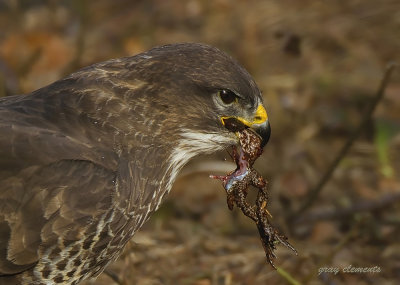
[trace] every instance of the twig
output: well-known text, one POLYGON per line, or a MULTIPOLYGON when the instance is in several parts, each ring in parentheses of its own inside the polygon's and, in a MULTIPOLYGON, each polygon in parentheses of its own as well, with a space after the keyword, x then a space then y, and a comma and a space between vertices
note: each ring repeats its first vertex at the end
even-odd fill
POLYGON ((388 194, 376 200, 370 200, 358 202, 353 205, 349 207, 331 210, 319 211, 312 212, 296 219, 296 223, 312 223, 321 220, 327 220, 342 219, 353 215, 357 213, 364 212, 369 212, 378 210, 386 208, 391 206, 395 204, 400 201, 400 192, 396 192, 394 193, 388 194))
POLYGON ((124 284, 123 281, 121 281, 117 274, 112 271, 111 271, 107 269, 105 269, 103 273, 110 277, 113 281, 119 285, 123 285, 124 284))
POLYGON ((288 283, 292 285, 300 285, 302 284, 298 281, 291 275, 287 272, 281 267, 277 267, 277 271, 280 276, 284 278, 287 282, 288 283))
POLYGON ((299 216, 312 205, 315 201, 325 185, 329 180, 340 162, 343 158, 348 152, 350 148, 366 126, 370 120, 373 113, 377 105, 382 98, 393 71, 397 65, 396 63, 390 63, 387 67, 375 97, 370 104, 368 109, 362 119, 359 126, 358 126, 349 138, 327 170, 315 187, 310 191, 304 203, 300 206, 298 210, 293 213, 288 220, 290 222, 294 220, 293 218, 299 216))

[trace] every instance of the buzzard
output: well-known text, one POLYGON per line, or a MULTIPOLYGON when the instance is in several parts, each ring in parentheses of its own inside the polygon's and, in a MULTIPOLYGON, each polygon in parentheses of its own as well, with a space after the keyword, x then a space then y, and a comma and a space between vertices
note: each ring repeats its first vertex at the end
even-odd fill
POLYGON ((217 151, 238 143, 235 124, 254 129, 262 138, 264 145, 269 139, 270 130, 260 91, 251 76, 233 59, 216 48, 204 44, 184 43, 158 47, 134 56, 94 64, 29 94, 0 98, 0 284, 76 284, 85 278, 98 276, 109 263, 117 258, 128 241, 158 207, 170 189, 180 169, 194 156, 217 151))

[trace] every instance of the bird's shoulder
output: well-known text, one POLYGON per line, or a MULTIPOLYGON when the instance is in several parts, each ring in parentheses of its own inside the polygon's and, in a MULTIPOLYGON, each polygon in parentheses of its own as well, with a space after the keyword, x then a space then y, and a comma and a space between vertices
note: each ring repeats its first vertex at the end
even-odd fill
POLYGON ((117 156, 113 149, 107 147, 103 147, 101 143, 95 143, 87 138, 85 131, 84 124, 80 124, 78 116, 64 117, 60 121, 57 117, 53 120, 47 116, 52 113, 56 112, 54 104, 50 103, 43 97, 28 95, 6 97, 0 100, 0 179, 18 172, 30 166, 41 166, 53 163, 62 160, 86 160, 91 161, 108 169, 113 170, 117 169, 117 156))

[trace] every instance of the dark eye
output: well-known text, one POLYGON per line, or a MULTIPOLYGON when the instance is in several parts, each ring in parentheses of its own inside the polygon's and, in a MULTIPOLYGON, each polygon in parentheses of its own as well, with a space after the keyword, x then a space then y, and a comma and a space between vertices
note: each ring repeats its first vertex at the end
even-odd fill
POLYGON ((235 93, 229 90, 224 90, 226 89, 219 91, 219 93, 218 93, 222 101, 226 104, 230 104, 237 101, 237 97, 238 98, 235 93))

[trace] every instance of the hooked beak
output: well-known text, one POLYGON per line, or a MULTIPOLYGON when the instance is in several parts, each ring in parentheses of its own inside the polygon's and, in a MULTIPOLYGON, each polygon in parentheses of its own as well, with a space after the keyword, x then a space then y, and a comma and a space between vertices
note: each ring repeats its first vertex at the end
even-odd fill
POLYGON ((250 127, 262 138, 261 147, 264 147, 268 142, 270 138, 271 132, 271 128, 268 120, 266 120, 266 121, 260 124, 254 124, 250 127))

